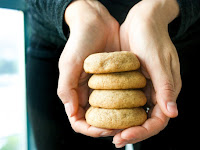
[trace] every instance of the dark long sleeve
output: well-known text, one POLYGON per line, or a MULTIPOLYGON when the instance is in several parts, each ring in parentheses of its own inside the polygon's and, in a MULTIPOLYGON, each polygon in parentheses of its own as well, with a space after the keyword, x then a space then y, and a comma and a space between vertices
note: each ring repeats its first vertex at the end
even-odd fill
MULTIPOLYGON (((64 24, 64 12, 66 8, 70 3, 73 0, 27 0, 27 1, 32 19, 31 20, 33 21, 32 24, 33 29, 37 31, 46 31, 46 33, 47 36, 56 36, 57 33, 59 36, 62 40, 66 40, 65 31, 64 27, 65 29, 66 24, 64 24)), ((41 33, 41 34, 45 34, 45 33, 41 33)))
MULTIPOLYGON (((185 34, 191 26, 195 25, 200 18, 200 0, 177 0, 178 4, 179 4, 180 12, 179 17, 174 20, 169 27, 169 31, 174 39, 181 39, 185 34)), ((194 28, 198 28, 199 29, 200 27, 194 26, 194 28)))
MULTIPOLYGON (((46 40, 50 41, 53 43, 58 43, 56 44, 62 43, 62 44, 66 42, 69 30, 68 30, 67 26, 64 22, 64 12, 66 8, 70 3, 73 0, 27 0, 30 12, 31 19, 32 23, 31 23, 34 33, 46 40)), ((174 20, 169 26, 169 32, 172 39, 177 40, 183 38, 186 34, 190 33, 188 31, 193 25, 197 24, 197 23, 200 18, 200 0, 177 0, 178 3, 180 8, 180 12, 179 17, 174 20)), ((109 5, 112 9, 115 8, 114 2, 111 3, 109 0, 99 0, 101 1, 105 1, 105 4, 109 5)), ((130 0, 126 0, 126 3, 130 2, 131 6, 133 2, 137 2, 140 0, 134 1, 130 0)), ((199 29, 198 25, 196 25, 193 29, 194 31, 199 29)), ((123 1, 121 5, 125 3, 125 1, 123 1)), ((121 6, 121 7, 126 8, 125 6, 121 6)))

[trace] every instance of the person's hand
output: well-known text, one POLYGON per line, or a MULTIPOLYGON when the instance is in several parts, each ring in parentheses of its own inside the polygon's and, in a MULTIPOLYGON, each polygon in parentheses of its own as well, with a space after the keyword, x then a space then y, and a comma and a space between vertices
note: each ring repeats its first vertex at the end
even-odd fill
POLYGON ((104 6, 99 2, 95 0, 85 1, 79 0, 77 1, 73 1, 67 8, 65 12, 65 22, 69 25, 70 31, 70 36, 62 53, 59 60, 59 69, 60 73, 57 92, 65 107, 65 109, 72 127, 76 132, 84 134, 90 136, 94 137, 107 136, 111 136, 116 134, 117 130, 109 130, 97 128, 90 125, 86 123, 85 116, 85 112, 88 107, 88 99, 90 91, 87 83, 89 75, 84 72, 83 67, 83 63, 85 58, 92 53, 112 51, 120 51, 119 32, 119 25, 117 21, 112 17, 104 6))
POLYGON ((141 71, 147 79, 147 85, 144 90, 146 94, 148 100, 147 104, 150 109, 148 115, 148 119, 142 126, 132 127, 124 130, 114 136, 113 143, 118 147, 122 147, 128 143, 136 143, 157 134, 166 127, 170 118, 176 117, 178 113, 176 102, 176 100, 181 88, 181 83, 180 68, 179 59, 175 48, 169 36, 168 29, 168 25, 178 14, 179 10, 177 2, 174 0, 144 0, 134 6, 130 11, 125 21, 120 28, 120 36, 121 50, 133 51, 139 59, 141 63, 141 71))

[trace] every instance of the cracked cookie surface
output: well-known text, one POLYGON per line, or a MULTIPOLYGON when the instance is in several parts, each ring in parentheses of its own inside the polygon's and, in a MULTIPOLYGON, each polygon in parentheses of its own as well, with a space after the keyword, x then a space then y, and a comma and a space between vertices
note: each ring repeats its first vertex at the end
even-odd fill
POLYGON ((140 67, 140 63, 137 57, 131 52, 123 51, 119 51, 121 52, 100 53, 96 53, 91 55, 86 58, 84 62, 84 66, 83 66, 86 73, 104 73, 121 72, 135 70, 136 70, 140 67))

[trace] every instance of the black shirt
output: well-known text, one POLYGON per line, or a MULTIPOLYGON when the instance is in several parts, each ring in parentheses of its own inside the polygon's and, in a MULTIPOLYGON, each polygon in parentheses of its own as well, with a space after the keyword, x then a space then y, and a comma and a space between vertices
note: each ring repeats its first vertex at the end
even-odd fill
MULTIPOLYGON (((60 52, 56 50, 64 47, 69 35, 69 30, 64 20, 64 14, 66 7, 70 4, 72 0, 27 0, 29 10, 30 22, 32 30, 31 37, 32 48, 34 54, 48 57, 60 55, 60 52), (43 47, 44 51, 36 50, 43 47), (45 52, 45 48, 47 51, 49 52, 45 52)), ((200 41, 200 0, 177 0, 180 8, 180 15, 173 22, 169 24, 169 33, 173 41, 177 47, 181 47, 188 42, 196 42, 200 41)), ((115 17, 120 24, 123 22, 130 8, 141 0, 99 0, 109 11, 113 17, 115 17)))

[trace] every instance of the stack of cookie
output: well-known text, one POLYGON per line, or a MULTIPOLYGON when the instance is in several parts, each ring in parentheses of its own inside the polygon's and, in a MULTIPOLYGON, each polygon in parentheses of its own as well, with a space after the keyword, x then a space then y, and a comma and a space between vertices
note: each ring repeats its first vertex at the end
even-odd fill
POLYGON ((139 72, 137 70, 140 66, 140 62, 134 54, 130 52, 112 52, 110 53, 101 53, 93 54, 87 57, 84 62, 84 69, 86 73, 90 73, 95 74, 91 76, 88 82, 90 88, 94 89, 89 98, 89 102, 91 106, 86 113, 86 119, 87 123, 93 126, 101 128, 114 129, 122 129, 140 125, 144 123, 147 117, 145 110, 141 107, 145 105, 147 100, 143 92, 138 89, 145 87, 146 83, 145 77, 139 72))

